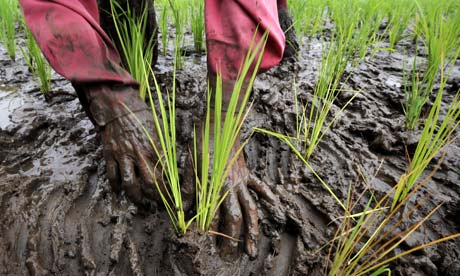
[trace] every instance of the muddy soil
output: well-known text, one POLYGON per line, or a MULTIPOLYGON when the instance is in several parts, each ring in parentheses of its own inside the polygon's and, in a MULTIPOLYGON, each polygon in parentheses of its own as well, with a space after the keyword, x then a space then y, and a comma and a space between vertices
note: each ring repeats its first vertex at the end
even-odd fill
MULTIPOLYGON (((252 172, 268 184, 281 200, 280 208, 285 215, 285 221, 275 220, 266 209, 262 199, 258 200, 263 235, 259 243, 260 253, 256 260, 251 260, 244 254, 236 261, 221 260, 213 235, 194 232, 182 238, 173 232, 164 212, 154 207, 148 212, 139 210, 123 196, 112 193, 106 179, 101 147, 94 129, 82 110, 70 84, 58 75, 53 75, 53 97, 48 101, 41 95, 22 58, 11 62, 0 44, 0 214, 0 275, 323 275, 328 246, 324 247, 333 236, 341 209, 307 168, 278 140, 259 134, 254 134, 244 152, 252 172)), ((346 88, 361 91, 324 138, 311 159, 312 166, 333 189, 341 199, 345 199, 349 185, 356 184, 358 193, 365 186, 358 176, 360 170, 377 195, 381 195, 397 182, 407 166, 406 153, 414 150, 420 130, 410 133, 403 128, 403 63, 407 69, 412 64, 411 41, 407 40, 398 45, 399 51, 391 53, 379 51, 354 68, 349 69, 350 76, 345 83, 346 88)), ((246 137, 255 126, 292 134, 295 126, 294 79, 300 99, 304 104, 310 100, 320 60, 321 41, 304 39, 298 62, 286 62, 259 76, 254 87, 254 106, 243 132, 246 137)), ((460 231, 460 144, 457 140, 450 146, 435 175, 419 193, 410 200, 413 205, 422 197, 429 194, 428 199, 407 223, 418 221, 440 202, 444 203, 440 210, 397 250, 403 250, 460 231)), ((205 84, 205 55, 192 53, 186 58, 184 69, 178 73, 178 117, 181 148, 185 148, 192 136, 192 127, 202 115, 205 84)), ((460 241, 454 240, 414 253, 391 265, 396 275, 460 275, 460 241)), ((160 57, 156 70, 162 86, 169 87, 172 79, 171 48, 168 57, 160 57)), ((448 84, 446 102, 453 97, 460 84, 460 71, 457 65, 448 84)), ((334 114, 351 97, 352 93, 343 93, 332 110, 334 114)))

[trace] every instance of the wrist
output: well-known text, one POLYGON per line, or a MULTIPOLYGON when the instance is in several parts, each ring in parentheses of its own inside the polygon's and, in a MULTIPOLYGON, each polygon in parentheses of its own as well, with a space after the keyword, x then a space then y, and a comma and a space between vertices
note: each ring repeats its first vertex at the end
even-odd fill
POLYGON ((149 109, 145 103, 138 95, 138 91, 131 86, 112 84, 98 84, 96 85, 88 85, 82 88, 81 91, 86 99, 87 105, 87 112, 93 122, 96 126, 101 128, 113 121, 121 117, 134 113, 149 109))

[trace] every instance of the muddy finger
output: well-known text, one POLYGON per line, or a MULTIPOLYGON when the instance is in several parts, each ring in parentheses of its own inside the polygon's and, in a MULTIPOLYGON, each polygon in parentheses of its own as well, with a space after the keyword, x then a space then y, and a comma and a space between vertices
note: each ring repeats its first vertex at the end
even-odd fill
POLYGON ((119 170, 117 162, 113 159, 107 159, 106 162, 106 167, 107 177, 111 186, 112 190, 117 193, 120 191, 120 184, 119 186, 120 181, 120 177, 119 170))
POLYGON ((260 202, 269 212, 271 215, 273 220, 280 224, 284 224, 286 220, 286 216, 283 210, 279 199, 269 188, 266 184, 251 174, 249 177, 248 186, 257 193, 260 197, 264 199, 268 204, 263 201, 260 202))
POLYGON ((156 176, 154 172, 153 163, 148 159, 141 154, 139 154, 138 157, 138 164, 137 164, 142 182, 143 184, 141 188, 144 194, 151 199, 155 199, 156 200, 158 196, 154 196, 156 195, 157 188, 155 186, 155 182, 156 176))
POLYGON ((120 166, 121 178, 122 187, 128 197, 133 203, 140 204, 142 201, 142 194, 140 189, 140 185, 138 185, 137 178, 135 172, 134 162, 128 158, 124 158, 119 162, 120 166))
POLYGON ((251 259, 255 259, 258 253, 257 248, 257 243, 259 236, 259 228, 258 219, 257 206, 249 192, 246 186, 242 185, 240 190, 238 192, 238 198, 240 203, 243 216, 245 224, 245 249, 247 254, 249 255, 251 259))
POLYGON ((222 241, 221 252, 221 256, 227 259, 236 259, 238 256, 238 249, 239 243, 238 241, 240 234, 243 220, 240 206, 235 192, 230 191, 228 195, 224 201, 222 205, 222 214, 224 221, 224 227, 223 234, 229 237, 224 237, 222 241))
POLYGON ((248 181, 247 185, 253 190, 260 196, 270 203, 272 204, 276 204, 278 203, 278 199, 275 195, 266 184, 253 175, 251 174, 248 181))

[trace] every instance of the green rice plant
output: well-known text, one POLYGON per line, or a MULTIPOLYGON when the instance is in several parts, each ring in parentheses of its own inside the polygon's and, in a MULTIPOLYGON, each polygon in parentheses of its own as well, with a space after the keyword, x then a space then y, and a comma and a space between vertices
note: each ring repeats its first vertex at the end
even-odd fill
MULTIPOLYGON (((256 46, 247 56, 235 85, 225 118, 222 118, 222 88, 220 76, 214 92, 215 100, 215 112, 211 115, 210 102, 210 94, 208 98, 206 126, 204 132, 203 139, 201 167, 202 177, 198 177, 197 167, 198 163, 196 137, 195 138, 194 156, 197 194, 196 200, 197 212, 192 218, 187 219, 185 215, 177 163, 175 94, 176 88, 175 82, 176 78, 176 63, 174 63, 173 84, 171 94, 162 92, 150 66, 146 64, 143 70, 145 75, 152 75, 156 90, 156 97, 153 96, 150 88, 147 84, 147 91, 152 109, 152 114, 155 126, 155 134, 149 133, 137 117, 135 117, 147 136, 150 142, 158 161, 153 168, 148 167, 149 172, 154 179, 155 185, 173 225, 176 231, 185 234, 190 225, 196 220, 200 229, 207 232, 217 210, 228 192, 222 192, 224 183, 231 167, 242 149, 241 147, 234 156, 230 155, 248 111, 245 107, 248 100, 253 82, 262 57, 261 52, 266 42, 267 33, 256 46), (214 138, 212 163, 210 158, 210 118, 213 114, 215 121, 213 126, 214 138), (249 85, 243 96, 243 100, 239 106, 240 92, 247 79, 246 77, 250 69, 254 70, 249 81, 249 85), (208 171, 211 163, 211 178, 208 182, 208 171), (163 180, 155 177, 159 175, 163 175, 163 180), (220 119, 224 119, 222 125, 220 119)), ((212 93, 208 89, 208 94, 212 93)))
POLYGON ((442 1, 416 0, 417 18, 415 28, 415 32, 421 39, 428 51, 428 65, 436 69, 435 65, 442 66, 441 59, 448 60, 455 52, 458 47, 460 27, 460 20, 459 20, 453 16, 459 12, 454 10, 453 10, 455 6, 453 1, 442 1))
POLYGON ((166 0, 162 0, 160 1, 156 1, 160 3, 160 7, 159 20, 158 25, 160 30, 162 43, 162 47, 163 55, 166 56, 167 52, 168 45, 169 39, 168 29, 169 11, 169 4, 166 0))
POLYGON ((410 89, 406 85, 405 92, 405 99, 404 110, 406 118, 406 127, 411 130, 417 126, 424 106, 432 93, 435 83, 438 78, 445 79, 444 72, 445 68, 454 64, 458 57, 457 49, 460 47, 460 21, 456 18, 447 15, 451 14, 450 9, 449 2, 436 2, 428 1, 420 2, 416 1, 418 14, 416 33, 422 40, 428 52, 427 63, 426 70, 422 73, 417 72, 417 64, 415 59, 412 68, 412 76, 410 89))
POLYGON ((293 21, 293 26, 296 32, 296 36, 300 39, 304 37, 307 33, 310 37, 320 32, 325 20, 326 19, 324 15, 327 2, 326 1, 314 0, 307 1, 303 0, 288 0, 288 8, 292 17, 293 21))
POLYGON ((404 33, 409 25, 415 14, 415 0, 401 0, 397 1, 385 1, 385 9, 388 16, 388 24, 385 33, 387 33, 389 38, 389 49, 393 50, 395 46, 403 37, 404 33))
POLYGON ((142 99, 145 99, 149 80, 150 71, 145 75, 145 68, 149 68, 153 60, 154 53, 153 49, 155 44, 154 37, 152 37, 146 41, 146 29, 148 18, 148 7, 146 6, 142 13, 138 18, 129 7, 129 4, 123 7, 115 0, 110 0, 111 12, 114 22, 114 24, 123 55, 124 55, 126 64, 124 64, 129 73, 140 83, 139 94, 142 99))
POLYGON ((18 2, 15 0, 0 0, 0 42, 2 42, 6 48, 9 56, 14 60, 16 56, 16 24, 18 21, 19 15, 19 11, 18 2))
POLYGON ((443 91, 446 83, 446 79, 441 79, 441 85, 435 100, 427 118, 423 130, 413 157, 409 165, 406 181, 397 187, 392 208, 399 202, 403 201, 431 161, 440 150, 447 145, 453 133, 460 125, 460 91, 456 94, 444 116, 440 114, 443 95, 443 91))
POLYGON ((205 31, 204 22, 204 0, 190 0, 189 4, 190 10, 190 22, 193 35, 194 47, 197 52, 201 52, 203 48, 204 36, 204 29, 205 31))
POLYGON ((184 45, 185 31, 185 27, 187 23, 187 18, 188 14, 186 13, 187 9, 187 4, 185 0, 168 0, 171 8, 173 21, 175 28, 175 37, 174 46, 176 50, 174 51, 175 55, 175 60, 177 68, 182 68, 183 64, 183 60, 182 58, 184 53, 182 49, 184 45))
MULTIPOLYGON (((146 64, 143 70, 146 82, 151 74, 155 85, 155 98, 151 90, 150 85, 146 84, 146 90, 150 104, 155 127, 154 134, 149 132, 137 117, 132 113, 148 138, 158 161, 153 168, 147 167, 171 221, 175 231, 184 234, 196 218, 186 219, 185 214, 181 191, 181 187, 177 162, 177 156, 176 119, 175 101, 176 97, 176 66, 174 65, 172 90, 170 94, 161 90, 150 64, 146 64), (158 179, 157 176, 163 176, 163 179, 158 179)), ((125 108, 130 109, 125 104, 125 108)))
POLYGON ((343 0, 339 1, 330 1, 328 7, 330 10, 330 15, 332 20, 335 25, 335 30, 338 40, 346 46, 345 56, 351 61, 354 60, 353 66, 357 64, 365 57, 369 48, 379 39, 378 32, 380 25, 383 20, 384 14, 382 11, 382 2, 377 0, 370 0, 366 1, 358 0, 343 0))
MULTIPOLYGON (((348 53, 348 43, 351 39, 352 35, 352 29, 349 29, 349 33, 333 34, 329 47, 323 50, 321 67, 319 71, 317 83, 314 88, 312 103, 308 106, 299 107, 297 99, 295 99, 296 105, 296 133, 294 138, 304 156, 304 158, 308 160, 326 133, 341 113, 354 98, 354 96, 345 104, 334 118, 327 123, 333 105, 341 91, 340 87, 340 83, 345 71, 351 57, 348 53)), ((296 95, 296 89, 294 89, 296 95)))
POLYGON ((47 61, 44 57, 40 49, 31 32, 24 23, 24 27, 26 35, 26 49, 20 49, 32 74, 35 79, 39 81, 40 87, 40 91, 45 94, 51 91, 51 67, 47 61))
MULTIPOLYGON (((198 147, 196 135, 194 141, 194 164, 196 177, 197 217, 197 222, 199 229, 205 231, 209 230, 214 217, 219 207, 229 192, 224 185, 231 168, 241 152, 245 143, 233 153, 233 149, 239 136, 241 128, 249 111, 246 107, 257 72, 262 59, 262 55, 268 36, 266 32, 256 45, 254 38, 234 86, 233 91, 228 106, 222 106, 222 79, 218 74, 216 84, 216 91, 212 91, 208 87, 207 104, 207 109, 202 136, 200 158, 201 156, 201 163, 198 159, 198 147), (211 93, 214 92, 214 112, 211 111, 211 93), (242 92, 245 82, 248 84, 245 91, 242 92), (213 124, 211 124, 211 117, 213 117, 213 124), (198 173, 198 167, 202 169, 198 173), (226 110, 225 117, 223 111, 226 110)), ((234 187, 226 187, 230 189, 234 187)))
MULTIPOLYGON (((410 85, 408 79, 408 78, 404 72, 403 78, 405 83, 404 88, 405 100, 403 104, 403 109, 405 116, 405 124, 407 129, 412 130, 418 125, 419 119, 423 108, 428 99, 432 92, 435 82, 436 78, 430 74, 425 74, 421 80, 420 75, 417 68, 417 56, 415 56, 412 65, 410 85)), ((435 72, 438 70, 432 70, 430 68, 428 71, 435 72)))
POLYGON ((354 35, 353 41, 354 47, 354 51, 358 62, 364 59, 367 53, 369 48, 380 40, 378 33, 382 22, 384 17, 383 6, 384 2, 377 0, 367 0, 365 1, 360 1, 360 7, 359 5, 360 15, 360 20, 354 35))
MULTIPOLYGON (((379 201, 366 186, 366 189, 354 201, 352 197, 351 186, 350 186, 346 203, 347 209, 332 241, 327 260, 327 274, 331 276, 352 275, 391 275, 391 271, 387 265, 402 257, 423 249, 451 239, 460 238, 459 233, 444 237, 403 251, 394 251, 413 234, 439 209, 441 205, 437 206, 419 221, 408 227, 403 226, 409 217, 425 203, 428 196, 416 203, 403 217, 398 214, 408 204, 408 196, 393 208, 390 208, 393 189, 389 190, 379 201), (366 193, 370 195, 366 205, 361 212, 351 215, 358 208, 358 204, 364 197, 366 193)), ((434 175, 434 171, 428 176, 409 194, 412 195, 424 185, 434 175)), ((403 175, 399 182, 404 183, 407 176, 403 175)))

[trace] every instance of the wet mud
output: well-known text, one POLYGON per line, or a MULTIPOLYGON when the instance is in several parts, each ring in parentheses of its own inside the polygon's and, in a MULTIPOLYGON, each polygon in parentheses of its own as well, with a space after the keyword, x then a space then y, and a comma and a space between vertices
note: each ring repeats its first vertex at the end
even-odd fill
MULTIPOLYGON (((235 260, 220 259, 217 236, 192 231, 185 236, 178 236, 172 229, 164 212, 155 208, 148 211, 138 209, 122 195, 112 193, 106 179, 101 147, 94 128, 86 117, 69 83, 57 75, 53 75, 53 91, 57 94, 44 99, 21 58, 16 62, 9 61, 4 49, 0 47, 0 275, 323 275, 328 243, 332 238, 342 212, 338 205, 305 166, 279 140, 259 134, 252 135, 244 152, 250 169, 257 177, 266 182, 281 201, 279 208, 284 215, 283 219, 272 218, 263 199, 257 199, 262 233, 259 243, 259 256, 252 261, 245 253, 235 260)), ((346 88, 361 91, 326 135, 311 159, 312 166, 341 199, 346 199, 348 186, 357 182, 359 171, 369 179, 369 186, 380 196, 395 184, 407 166, 406 151, 414 150, 420 130, 411 133, 404 130, 403 99, 403 63, 409 68, 414 54, 402 54, 412 41, 403 41, 395 53, 379 51, 356 67, 349 69, 350 76, 345 83, 346 88)), ((300 101, 306 104, 311 98, 315 77, 320 64, 321 43, 314 39, 304 41, 297 62, 285 62, 258 77, 253 93, 254 105, 242 134, 247 138, 255 126, 292 134, 295 129, 295 105, 293 87, 295 82, 300 101)), ((442 161, 438 157, 433 163, 440 161, 439 169, 423 189, 409 203, 414 205, 419 198, 429 194, 428 200, 409 219, 413 222, 418 221, 439 203, 445 203, 425 224, 397 250, 403 250, 460 231, 460 142, 452 142, 442 161)), ((203 111, 206 67, 204 54, 191 53, 185 59, 185 69, 178 72, 178 124, 183 161, 187 144, 192 140, 193 124, 198 122, 203 111)), ((460 241, 453 240, 412 254, 390 265, 396 275, 460 275, 460 241)), ((156 70, 162 86, 169 87, 172 80, 172 49, 167 58, 160 57, 156 70)), ((448 84, 446 102, 455 94, 460 85, 460 71, 457 65, 448 84)), ((343 92, 333 109, 334 115, 352 94, 343 92)))

